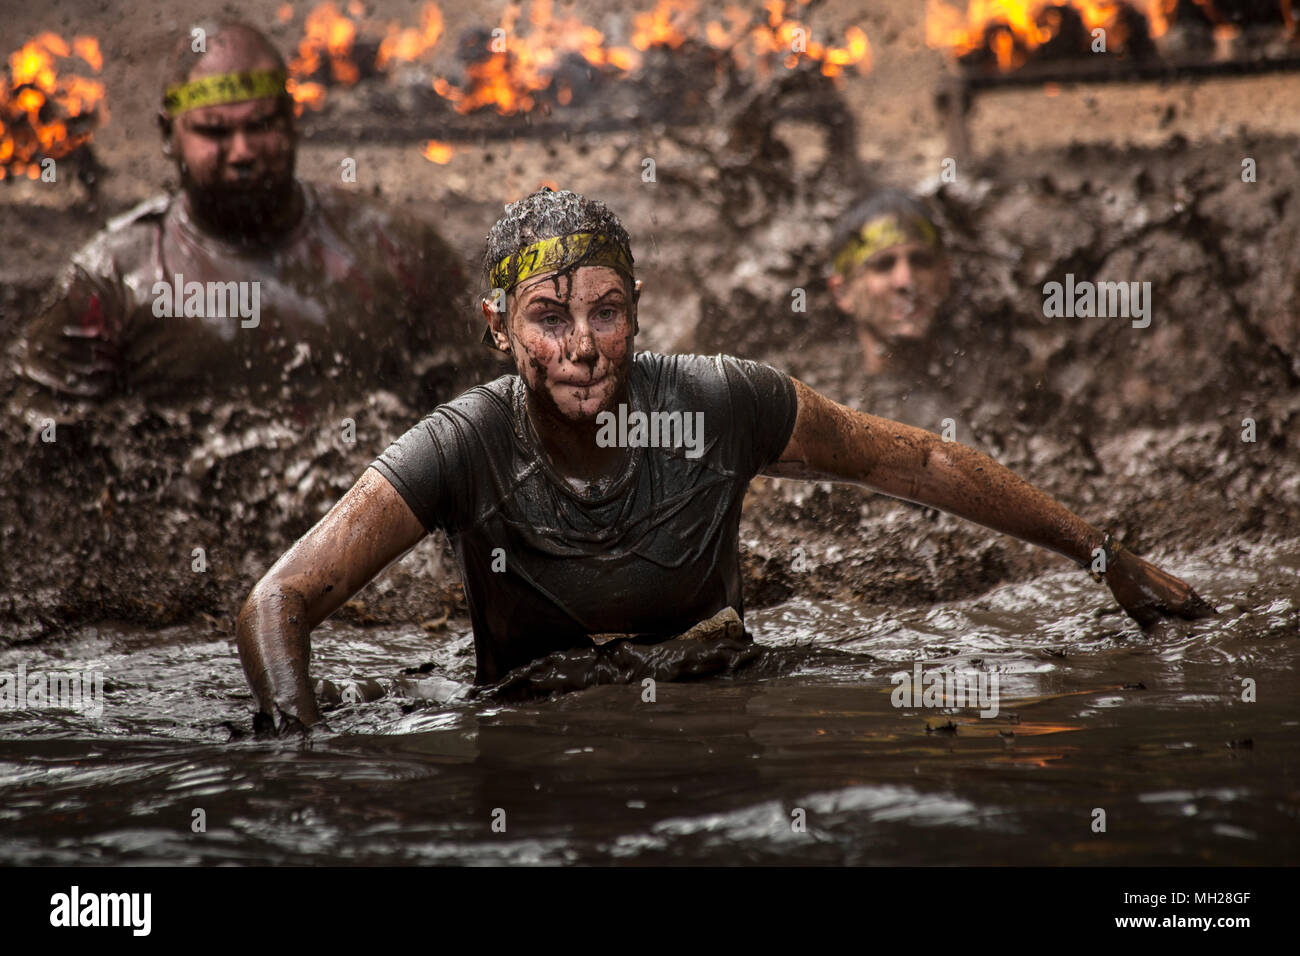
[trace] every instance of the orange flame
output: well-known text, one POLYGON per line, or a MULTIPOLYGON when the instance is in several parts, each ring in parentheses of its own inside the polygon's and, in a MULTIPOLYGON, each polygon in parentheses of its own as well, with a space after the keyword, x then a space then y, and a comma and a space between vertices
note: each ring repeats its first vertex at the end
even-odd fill
POLYGON ((318 109, 325 99, 324 85, 311 79, 323 68, 325 59, 328 59, 330 76, 335 81, 349 86, 355 84, 360 76, 359 68, 351 56, 358 25, 353 19, 343 16, 332 2, 325 2, 308 13, 304 26, 304 35, 298 46, 298 52, 289 64, 289 79, 285 86, 297 104, 318 109))
POLYGON ((644 52, 654 46, 677 48, 695 33, 696 3, 692 0, 661 0, 655 9, 649 12, 635 14, 634 29, 631 41, 635 48, 644 52))
POLYGON ((444 165, 450 161, 454 153, 453 148, 449 145, 433 139, 426 141, 422 153, 425 158, 434 163, 444 165))
MULTIPOLYGON (((803 59, 821 64, 821 72, 828 76, 838 76, 846 66, 855 66, 864 72, 870 71, 872 63, 870 46, 865 32, 855 25, 845 30, 845 46, 828 46, 813 40, 811 29, 798 20, 786 17, 786 0, 766 0, 764 6, 767 16, 763 17, 735 5, 727 5, 721 13, 726 23, 713 19, 701 24, 696 0, 660 0, 653 11, 636 15, 631 43, 639 50, 645 51, 655 47, 677 48, 690 39, 717 49, 730 51, 741 68, 753 66, 766 73, 777 59, 788 69, 795 69, 803 59)), ((805 6, 810 0, 797 0, 798 6, 805 6)))
POLYGON ((429 3, 422 10, 420 28, 409 28, 401 29, 397 23, 389 23, 388 34, 380 45, 375 64, 380 70, 385 69, 394 61, 412 62, 425 52, 434 48, 442 35, 444 23, 441 11, 436 4, 429 3))
MULTIPOLYGON (((607 47, 602 33, 569 14, 559 19, 554 14, 552 0, 536 0, 531 4, 526 32, 516 31, 515 24, 522 10, 517 4, 509 4, 489 41, 488 58, 470 64, 466 70, 468 83, 459 88, 440 76, 432 84, 438 94, 451 102, 457 111, 463 113, 490 106, 503 115, 529 111, 535 104, 537 94, 552 87, 552 72, 567 56, 579 56, 594 67, 609 67, 626 73, 639 63, 634 51, 620 47, 607 47)), ((572 90, 560 88, 556 99, 563 103, 571 100, 572 90)))
POLYGON ((40 160, 47 158, 58 159, 91 140, 94 128, 107 120, 103 83, 67 71, 60 73, 60 60, 77 57, 97 73, 102 69, 102 58, 97 39, 87 36, 76 36, 70 44, 57 34, 43 32, 9 55, 8 81, 0 83, 0 180, 12 175, 37 179, 41 172, 40 160))

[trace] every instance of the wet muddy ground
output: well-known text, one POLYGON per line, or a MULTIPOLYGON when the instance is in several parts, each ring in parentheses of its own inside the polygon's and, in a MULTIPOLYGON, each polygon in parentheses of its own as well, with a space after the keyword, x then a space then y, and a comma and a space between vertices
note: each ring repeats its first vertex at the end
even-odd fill
POLYGON ((316 673, 342 686, 374 681, 389 695, 367 703, 338 704, 325 714, 332 732, 302 743, 229 738, 251 701, 233 662, 234 644, 218 630, 171 628, 148 636, 103 626, 67 642, 0 653, 0 668, 102 667, 110 679, 102 721, 66 714, 0 714, 0 860, 6 863, 421 863, 1224 864, 1294 863, 1297 846, 1297 716, 1290 688, 1300 611, 1300 549, 1257 548, 1228 564, 1209 555, 1172 564, 1226 613, 1215 621, 1169 624, 1145 636, 1117 615, 1098 616, 1098 590, 1082 575, 1057 571, 971 599, 900 609, 798 598, 747 616, 764 656, 729 672, 685 683, 661 683, 648 703, 639 684, 608 684, 526 703, 458 700, 472 674, 471 638, 459 627, 434 640, 416 626, 365 629, 330 622, 316 633, 316 673), (985 720, 973 709, 893 708, 891 677, 915 664, 999 675, 1000 713, 985 720), (1247 676, 1259 682, 1257 703, 1240 700, 1247 676), (1098 807, 1106 812, 1106 832, 1092 830, 1098 807), (190 829, 201 808, 207 832, 190 829))
MULTIPOLYGON (((1078 145, 1037 142, 991 103, 981 114, 985 151, 953 184, 928 183, 954 252, 955 292, 929 357, 871 380, 862 375, 849 329, 831 308, 821 269, 830 222, 862 181, 931 181, 943 149, 908 88, 873 112, 866 85, 843 93, 866 165, 827 176, 817 127, 737 108, 717 121, 771 126, 756 155, 727 154, 726 138, 661 128, 605 133, 570 143, 480 145, 444 173, 397 147, 363 155, 390 200, 427 192, 426 213, 471 257, 504 200, 547 179, 600 196, 626 219, 647 287, 641 303, 644 347, 739 354, 772 362, 845 404, 937 431, 951 417, 957 434, 1194 585, 1222 614, 1141 632, 1086 575, 1054 556, 938 513, 849 488, 760 479, 753 484, 741 530, 748 626, 760 650, 687 663, 710 676, 660 684, 650 704, 638 680, 525 701, 468 696, 474 661, 460 586, 445 541, 428 539, 316 632, 313 673, 345 696, 382 689, 379 700, 337 704, 310 743, 251 739, 251 702, 232 643, 233 619, 250 586, 348 488, 371 460, 425 412, 383 388, 304 418, 277 408, 208 400, 167 408, 126 401, 64 411, 56 443, 41 442, 38 416, 8 398, 0 418, 0 672, 102 669, 107 685, 102 719, 44 710, 0 711, 0 862, 412 862, 1287 863, 1296 861, 1300 572, 1300 155, 1293 135, 1266 136, 1223 122, 1206 88, 1177 108, 1208 119, 1190 135, 1113 121, 1111 143, 1081 125, 1078 145), (1044 317, 1041 286, 1063 276, 1153 282, 1153 323, 1044 317), (914 664, 1000 676, 1001 715, 891 706, 891 675, 914 664), (639 157, 649 152, 699 187, 641 184, 639 157), (808 313, 790 312, 791 289, 808 290, 808 313), (1257 160, 1258 181, 1241 182, 1242 157, 1257 160), (191 832, 193 810, 206 811, 207 833, 191 832), (1097 807, 1107 813, 1106 833, 1091 829, 1097 807)), ((6 345, 68 254, 105 218, 158 187, 150 151, 113 128, 102 155, 119 176, 91 211, 78 198, 1 194, 0 330, 6 345)), ((309 173, 333 168, 334 147, 307 145, 301 164, 309 173)))

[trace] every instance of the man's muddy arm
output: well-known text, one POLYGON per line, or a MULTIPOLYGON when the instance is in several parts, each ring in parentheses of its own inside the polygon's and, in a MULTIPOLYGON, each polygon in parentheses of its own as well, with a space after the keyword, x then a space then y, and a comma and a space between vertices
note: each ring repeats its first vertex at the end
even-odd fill
POLYGON ((311 630, 425 536, 426 530, 388 480, 372 468, 367 470, 348 493, 269 570, 248 596, 237 621, 237 641, 242 665, 261 712, 290 727, 296 721, 308 727, 321 719, 308 673, 311 630))
POLYGON ((1107 584, 1125 609, 1145 627, 1165 612, 1196 618, 1214 612, 1185 582, 1163 572, 1117 545, 1111 546, 1105 534, 983 453, 914 427, 847 409, 795 380, 798 410, 794 432, 783 454, 765 473, 773 476, 857 483, 891 496, 934 507, 1061 554, 1088 568, 1096 548, 1108 548, 1107 584))
POLYGON ((93 273, 73 263, 64 270, 54 291, 9 349, 8 361, 22 387, 20 402, 30 396, 44 402, 83 399, 101 400, 114 392, 122 366, 121 354, 126 305, 117 275, 93 273))

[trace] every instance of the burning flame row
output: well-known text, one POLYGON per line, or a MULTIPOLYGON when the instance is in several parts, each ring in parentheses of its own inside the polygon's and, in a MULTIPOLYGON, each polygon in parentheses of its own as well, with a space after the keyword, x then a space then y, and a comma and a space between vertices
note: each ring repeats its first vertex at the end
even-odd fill
MULTIPOLYGON (((532 110, 538 93, 552 87, 554 70, 567 58, 577 56, 592 66, 626 75, 640 68, 643 53, 654 48, 674 49, 692 41, 728 53, 739 68, 770 72, 777 63, 793 70, 802 61, 816 64, 823 74, 834 77, 850 66, 870 70, 870 49, 865 32, 853 26, 846 31, 842 47, 817 43, 806 26, 787 15, 787 0, 767 0, 760 13, 728 5, 717 19, 704 19, 695 0, 661 0, 653 10, 636 14, 629 47, 609 45, 600 31, 568 14, 556 15, 552 0, 533 0, 524 19, 521 5, 509 3, 481 57, 468 64, 464 83, 457 85, 438 75, 432 81, 433 89, 463 114, 489 107, 504 115, 532 110)), ((48 31, 39 35, 10 56, 8 82, 0 82, 0 179, 10 176, 40 177, 40 159, 63 157, 88 141, 95 126, 107 120, 103 84, 76 73, 75 57, 97 74, 103 66, 97 40, 82 35, 69 42, 48 31)), ((351 0, 343 10, 330 1, 317 6, 305 16, 302 37, 290 62, 289 90, 299 107, 321 108, 329 84, 353 85, 366 73, 385 73, 430 54, 444 37, 444 17, 436 2, 423 5, 417 26, 368 21, 362 3, 351 0), (371 32, 382 31, 372 62, 358 62, 358 45, 371 32)), ((447 162, 451 148, 430 140, 425 153, 434 162, 447 162)), ((561 106, 571 101, 572 91, 561 84, 552 93, 561 106)), ((276 14, 282 24, 293 21, 293 6, 284 3, 276 14)), ((805 7, 810 0, 793 0, 792 6, 805 7)))
MULTIPOLYGON (((866 34, 856 26, 847 28, 840 45, 821 44, 795 14, 811 0, 765 0, 760 11, 727 4, 717 13, 703 14, 700 0, 660 0, 652 10, 635 14, 628 46, 610 45, 599 30, 569 14, 557 14, 552 0, 533 0, 526 13, 519 3, 510 3, 481 51, 471 57, 460 85, 435 75, 431 87, 463 114, 488 107, 503 115, 530 111, 544 90, 561 106, 571 102, 573 91, 555 76, 560 64, 574 57, 597 69, 627 75, 639 69, 647 51, 692 46, 723 52, 737 67, 767 75, 780 66, 790 70, 807 63, 832 78, 849 68, 871 70, 871 51, 866 34)), ((89 140, 95 126, 107 120, 103 84, 73 71, 87 68, 97 75, 103 66, 97 40, 83 35, 69 41, 46 31, 9 56, 7 82, 0 82, 0 176, 40 177, 40 159, 63 157, 89 140)), ((359 0, 350 0, 343 9, 327 1, 308 11, 290 68, 289 90, 299 108, 320 109, 330 84, 353 85, 365 74, 387 73, 428 56, 444 38, 444 17, 437 3, 424 3, 416 26, 368 20, 359 0)), ((1020 67, 1028 54, 1053 38, 1061 21, 1058 7, 1070 6, 1087 29, 1113 29, 1124 7, 1144 14, 1151 38, 1167 32, 1180 0, 967 0, 964 11, 948 0, 926 0, 926 44, 958 58, 987 46, 1003 70, 1020 67)), ((452 148, 430 140, 424 154, 434 162, 448 162, 452 148)), ((1212 24, 1226 24, 1211 0, 1191 0, 1212 24)), ((1294 0, 1277 0, 1289 32, 1295 34, 1294 0)), ((282 24, 293 21, 293 7, 286 2, 276 14, 282 24)))
MULTIPOLYGON (((704 19, 695 0, 661 0, 652 11, 635 14, 630 46, 609 45, 600 31, 569 14, 557 15, 552 0, 533 0, 525 20, 521 4, 509 3, 481 58, 468 64, 466 82, 459 86, 440 76, 433 79, 433 88, 462 114, 489 106, 504 115, 532 110, 539 92, 552 88, 553 72, 567 56, 578 56, 592 66, 628 74, 640 68, 643 53, 655 47, 674 49, 692 41, 729 52, 741 69, 769 70, 775 61, 794 69, 802 59, 819 65, 822 74, 835 77, 848 65, 870 70, 870 48, 865 32, 854 26, 845 31, 844 46, 829 46, 813 41, 807 26, 787 15, 787 0, 767 0, 760 13, 728 5, 717 19, 704 19)), ((290 66, 295 101, 318 109, 326 96, 326 81, 347 85, 355 83, 362 73, 356 59, 357 40, 369 24, 362 20, 363 7, 353 0, 343 12, 330 1, 307 13, 303 37, 290 66)), ((418 28, 388 22, 373 65, 380 72, 418 59, 438 47, 445 26, 440 7, 429 2, 423 7, 418 28)), ((573 92, 561 86, 555 90, 555 100, 564 106, 573 92)), ((292 6, 285 4, 278 14, 283 22, 292 19, 292 6)), ((792 6, 806 6, 809 0, 796 0, 792 6)))
MULTIPOLYGON (((1126 33, 1120 23, 1125 8, 1142 14, 1147 22, 1148 37, 1156 39, 1167 33, 1178 11, 1180 0, 968 0, 964 12, 947 0, 926 0, 926 38, 928 47, 944 50, 957 59, 987 46, 996 58, 998 70, 1018 69, 1030 53, 1054 38, 1061 23, 1060 8, 1069 7, 1077 14, 1087 30, 1103 29, 1123 46, 1126 33)), ((1190 0, 1204 18, 1218 30, 1231 32, 1235 29, 1215 6, 1214 0, 1190 0)), ((1294 34, 1296 27, 1295 0, 1278 0, 1277 14, 1289 33, 1294 34)))

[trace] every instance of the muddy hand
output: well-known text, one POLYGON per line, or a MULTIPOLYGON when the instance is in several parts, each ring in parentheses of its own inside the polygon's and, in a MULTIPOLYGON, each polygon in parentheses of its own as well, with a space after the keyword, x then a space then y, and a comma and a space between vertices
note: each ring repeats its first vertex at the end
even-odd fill
POLYGON ((1119 545, 1114 545, 1112 558, 1104 577, 1112 593, 1128 614, 1136 620, 1143 629, 1149 628, 1164 616, 1176 616, 1188 619, 1198 619, 1214 615, 1218 612, 1181 579, 1165 572, 1119 545))
POLYGON ((284 710, 279 711, 279 719, 273 717, 264 710, 260 710, 252 716, 252 735, 261 739, 267 737, 290 737, 296 735, 305 736, 330 730, 329 724, 319 717, 311 723, 306 723, 284 710))

